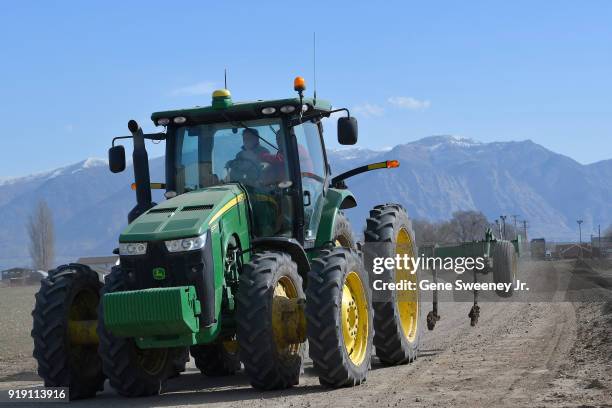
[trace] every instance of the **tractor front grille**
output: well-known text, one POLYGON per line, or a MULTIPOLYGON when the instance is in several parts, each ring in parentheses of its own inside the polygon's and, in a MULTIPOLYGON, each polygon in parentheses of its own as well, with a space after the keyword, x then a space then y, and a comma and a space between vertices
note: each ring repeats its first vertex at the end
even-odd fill
POLYGON ((128 273, 130 290, 144 289, 162 287, 187 286, 194 283, 195 273, 202 270, 202 255, 200 251, 195 251, 176 253, 169 253, 166 248, 164 242, 148 242, 146 255, 140 256, 127 256, 121 257, 121 265, 123 270, 128 273), (165 279, 155 279, 153 270, 157 268, 163 268, 165 271, 165 279))
POLYGON ((120 256, 121 267, 128 276, 127 290, 138 290, 154 288, 164 288, 186 286, 195 286, 196 294, 202 305, 201 325, 206 326, 214 323, 214 265, 212 259, 212 246, 209 238, 205 247, 200 250, 175 253, 168 252, 163 241, 148 242, 146 254, 141 256, 120 256), (159 273, 159 268, 163 268, 164 274, 159 273))

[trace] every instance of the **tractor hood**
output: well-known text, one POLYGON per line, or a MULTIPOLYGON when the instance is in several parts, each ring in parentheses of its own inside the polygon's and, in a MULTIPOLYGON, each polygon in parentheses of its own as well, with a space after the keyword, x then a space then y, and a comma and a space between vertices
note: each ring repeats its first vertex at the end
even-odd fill
POLYGON ((242 189, 236 184, 217 186, 186 193, 168 200, 152 208, 133 221, 122 233, 119 238, 119 242, 131 242, 154 241, 192 237, 201 235, 224 213, 245 199, 245 195, 242 189))

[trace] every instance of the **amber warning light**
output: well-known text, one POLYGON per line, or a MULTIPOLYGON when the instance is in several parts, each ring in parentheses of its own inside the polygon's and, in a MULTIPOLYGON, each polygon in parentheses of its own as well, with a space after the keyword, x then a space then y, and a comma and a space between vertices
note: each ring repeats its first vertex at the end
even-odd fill
POLYGON ((386 161, 386 167, 389 168, 395 168, 399 167, 400 163, 398 160, 390 160, 386 161))
POLYGON ((305 78, 298 76, 294 79, 294 89, 295 91, 300 92, 304 91, 306 88, 305 78))

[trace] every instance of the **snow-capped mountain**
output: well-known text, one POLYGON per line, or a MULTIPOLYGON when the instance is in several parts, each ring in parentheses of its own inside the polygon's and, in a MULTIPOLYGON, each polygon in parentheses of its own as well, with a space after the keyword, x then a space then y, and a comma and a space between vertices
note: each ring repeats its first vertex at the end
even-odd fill
MULTIPOLYGON (((401 164, 398 169, 376 171, 348 180, 348 186, 356 194, 360 206, 348 212, 352 219, 363 220, 370 207, 381 201, 397 201, 404 204, 412 217, 438 220, 447 219, 454 211, 468 209, 482 210, 491 220, 502 215, 518 215, 520 219, 528 220, 530 237, 543 236, 553 240, 577 240, 576 219, 583 219, 583 238, 588 239, 590 233, 600 224, 604 227, 612 223, 612 159, 588 165, 583 165, 565 156, 553 152, 531 141, 483 143, 469 139, 452 136, 432 136, 413 142, 396 146, 391 150, 372 155, 369 150, 364 159, 344 159, 342 153, 331 155, 340 171, 365 163, 399 158, 401 164), (377 186, 376 193, 372 193, 372 185, 377 186)), ((351 152, 351 157, 361 157, 355 152, 351 152)))
MULTIPOLYGON (((371 207, 384 202, 403 202, 412 218, 449 219, 454 210, 479 209, 492 219, 502 214, 515 215, 528 220, 530 237, 543 237, 556 240, 577 240, 575 219, 583 219, 583 238, 587 238, 599 222, 603 227, 612 223, 612 159, 584 166, 567 157, 550 151, 530 141, 485 143, 454 136, 432 136, 381 151, 347 148, 328 151, 328 158, 335 175, 363 164, 398 158, 402 164, 396 169, 372 171, 347 180, 347 184, 357 197, 359 207, 347 211, 356 231, 360 231, 371 207)), ((81 256, 109 254, 116 245, 117 236, 127 221, 127 214, 135 202, 134 192, 129 188, 134 176, 131 165, 121 174, 111 174, 104 159, 88 159, 78 163, 35 175, 0 180, 0 268, 29 264, 26 231, 27 218, 38 201, 45 198, 55 218, 57 263, 71 261, 81 256)), ((150 160, 152 181, 163 181, 164 171, 162 157, 150 160)))

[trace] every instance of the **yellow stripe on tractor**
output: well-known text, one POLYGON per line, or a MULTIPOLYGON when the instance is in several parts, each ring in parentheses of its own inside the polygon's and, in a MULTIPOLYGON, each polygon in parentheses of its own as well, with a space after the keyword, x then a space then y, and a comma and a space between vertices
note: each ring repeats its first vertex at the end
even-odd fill
POLYGON ((225 213, 231 209, 232 207, 245 200, 245 193, 244 195, 243 193, 238 195, 227 203, 218 211, 212 216, 209 222, 209 226, 211 225, 220 217, 225 213))

